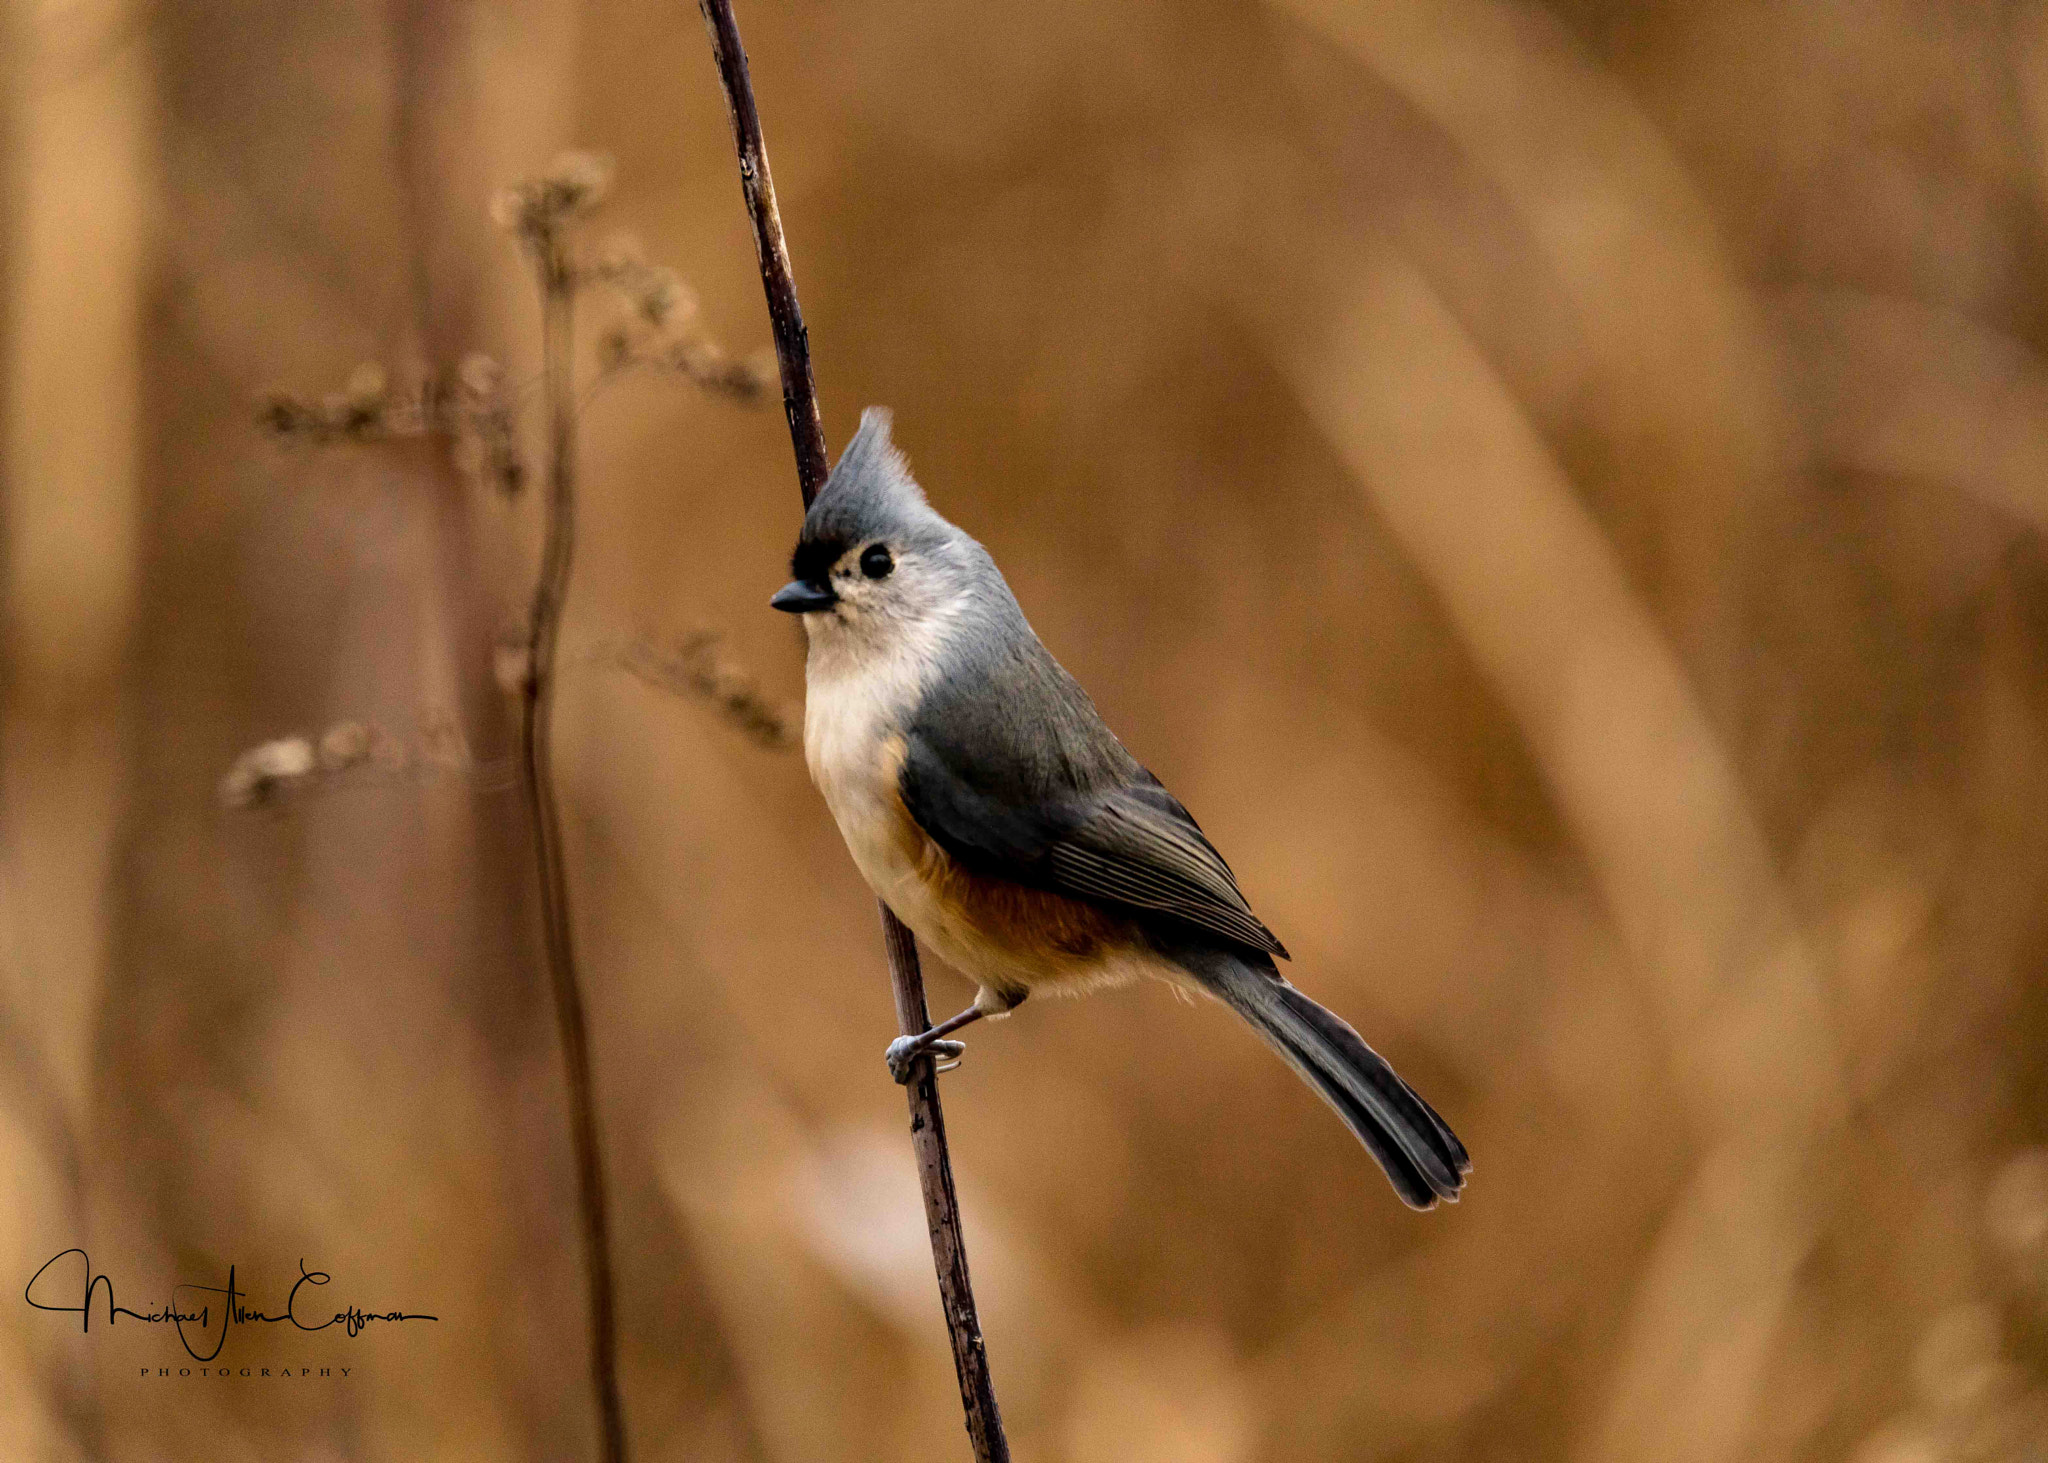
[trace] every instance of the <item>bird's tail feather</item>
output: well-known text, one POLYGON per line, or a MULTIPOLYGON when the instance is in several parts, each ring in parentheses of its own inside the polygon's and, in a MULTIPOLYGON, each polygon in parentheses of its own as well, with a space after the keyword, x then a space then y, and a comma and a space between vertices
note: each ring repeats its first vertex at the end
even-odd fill
POLYGON ((1439 1199, 1456 1201, 1471 1165, 1466 1149, 1444 1121, 1345 1021, 1281 979, 1269 964, 1264 970, 1232 956, 1188 963, 1200 982, 1244 1017, 1343 1119, 1381 1165, 1403 1201, 1416 1209, 1431 1209, 1439 1199))

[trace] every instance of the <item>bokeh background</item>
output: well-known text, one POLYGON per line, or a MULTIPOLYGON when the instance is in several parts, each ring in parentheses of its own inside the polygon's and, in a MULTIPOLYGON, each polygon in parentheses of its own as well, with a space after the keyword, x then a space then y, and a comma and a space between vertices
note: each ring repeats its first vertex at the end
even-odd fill
MULTIPOLYGON (((1269 1460, 2018 1460, 2048 1457, 2048 1174, 2042 1069, 2048 936, 2048 4, 1911 0, 1134 0, 740 3, 835 451, 867 404, 885 403, 934 502, 990 545, 1039 630, 1130 745, 1201 816, 1312 992, 1350 1017, 1448 1115, 1477 1159, 1464 1203, 1413 1216, 1315 1098, 1226 1014, 1135 988, 977 1028, 944 1091, 992 1363, 1018 1458, 1040 1463, 1265 1463, 1269 1460)), ((444 436, 320 447, 258 430, 264 392, 322 399, 368 362, 402 385, 488 351, 519 390, 538 362, 535 298, 489 199, 572 144, 618 160, 590 245, 624 229, 695 287, 704 331, 741 356, 769 338, 721 100, 698 14, 682 0, 16 1, 0 38, 0 395, 5 401, 0 937, 0 1276, 9 1295, 59 1249, 85 1244, 131 1306, 226 1273, 273 1307, 303 1258, 349 1300, 443 1318, 359 1337, 234 1335, 239 1362, 355 1368, 347 1381, 157 1380, 175 1340, 0 1303, 0 1454, 19 1459, 574 1459, 594 1449, 562 1090, 493 646, 517 620, 533 567, 538 504, 473 480, 444 436), (230 807, 221 780, 251 747, 352 722, 376 729, 378 758, 230 807)), ((873 909, 795 753, 763 747, 719 699, 800 700, 798 632, 766 608, 795 529, 797 491, 781 417, 642 372, 594 393, 582 419, 583 509, 559 709, 561 784, 617 1223, 627 1408, 639 1458, 710 1463, 954 1459, 966 1455, 897 1090, 879 1060, 894 1027, 873 909), (685 644, 716 695, 635 673, 685 644)), ((968 992, 934 965, 935 1009, 968 992)))

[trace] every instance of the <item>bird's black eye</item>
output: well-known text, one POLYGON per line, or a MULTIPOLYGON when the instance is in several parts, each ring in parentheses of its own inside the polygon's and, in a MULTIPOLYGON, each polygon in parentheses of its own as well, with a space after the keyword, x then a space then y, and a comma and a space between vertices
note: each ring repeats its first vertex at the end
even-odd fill
POLYGON ((879 543, 869 546, 862 553, 858 562, 863 574, 870 579, 879 580, 889 575, 894 567, 894 560, 887 547, 879 543))

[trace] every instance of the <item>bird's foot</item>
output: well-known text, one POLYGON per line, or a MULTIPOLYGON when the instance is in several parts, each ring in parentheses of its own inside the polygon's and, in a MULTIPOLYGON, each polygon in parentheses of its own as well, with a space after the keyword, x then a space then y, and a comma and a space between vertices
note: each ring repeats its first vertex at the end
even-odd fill
POLYGON ((885 1055, 891 1073, 898 1085, 907 1085, 912 1079, 917 1061, 928 1053, 939 1060, 934 1072, 945 1072, 957 1067, 965 1045, 957 1040, 944 1039, 948 1034, 982 1018, 984 1013, 977 1004, 916 1035, 900 1037, 889 1046, 885 1055))
POLYGON ((926 1054, 939 1059, 933 1071, 940 1074, 958 1066, 965 1049, 964 1042, 939 1038, 930 1031, 920 1035, 900 1037, 891 1042, 885 1053, 885 1060, 892 1076, 899 1085, 906 1085, 913 1080, 918 1060, 926 1054))

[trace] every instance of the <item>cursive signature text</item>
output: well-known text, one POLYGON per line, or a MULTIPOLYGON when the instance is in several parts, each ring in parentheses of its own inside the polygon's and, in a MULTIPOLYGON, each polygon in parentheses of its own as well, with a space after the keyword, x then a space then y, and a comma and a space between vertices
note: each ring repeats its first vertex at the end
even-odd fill
POLYGON ((210 1362, 220 1355, 232 1325, 253 1323, 287 1324, 301 1331, 322 1331, 340 1325, 353 1338, 374 1322, 438 1321, 434 1315, 367 1310, 351 1305, 330 1314, 318 1309, 318 1293, 305 1288, 327 1286, 332 1278, 325 1272, 307 1270, 302 1259, 299 1278, 290 1289, 284 1309, 272 1315, 243 1304, 249 1296, 237 1287, 235 1266, 229 1265, 225 1287, 175 1284, 168 1301, 159 1308, 138 1310, 118 1305, 110 1276, 95 1273, 85 1249, 73 1247, 54 1256, 39 1269, 26 1285, 23 1298, 35 1309, 81 1315, 81 1329, 89 1333, 96 1292, 103 1295, 103 1313, 109 1326, 122 1317, 151 1324, 172 1324, 188 1354, 196 1361, 210 1362), (83 1284, 68 1290, 64 1271, 45 1281, 52 1268, 76 1256, 83 1284), (56 1303, 77 1294, 78 1304, 56 1303), (197 1349, 210 1343, 210 1351, 197 1349))

